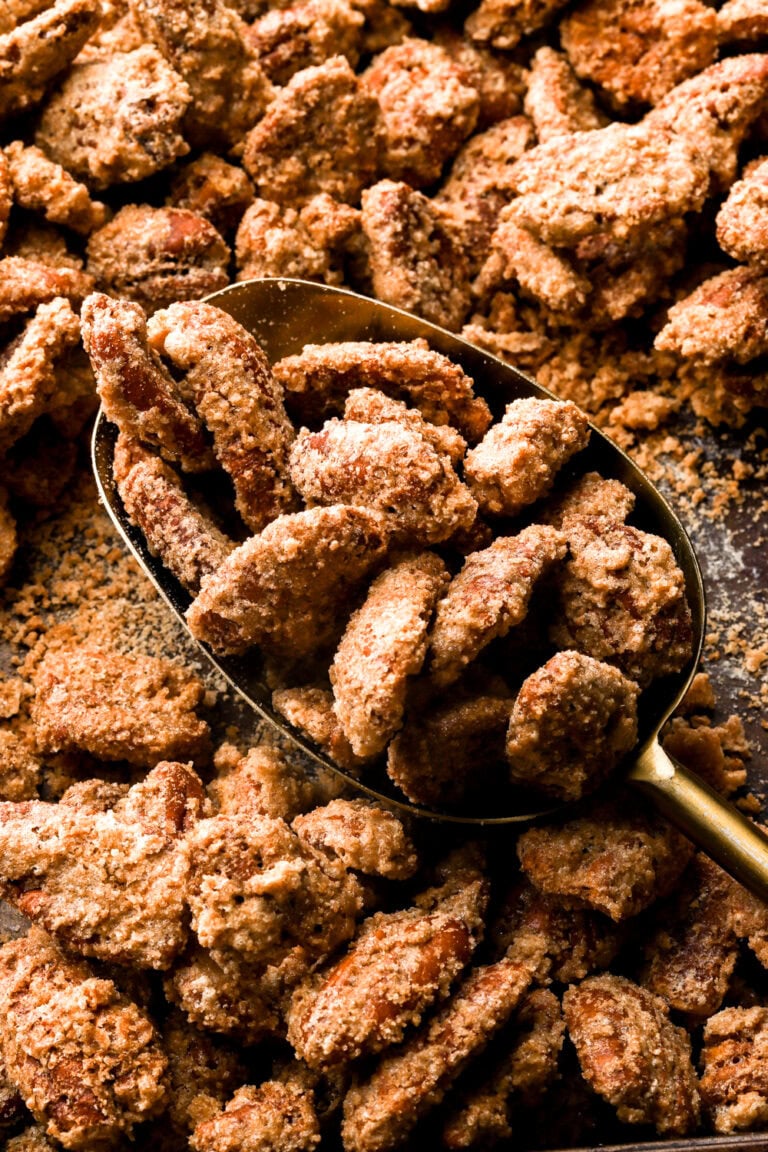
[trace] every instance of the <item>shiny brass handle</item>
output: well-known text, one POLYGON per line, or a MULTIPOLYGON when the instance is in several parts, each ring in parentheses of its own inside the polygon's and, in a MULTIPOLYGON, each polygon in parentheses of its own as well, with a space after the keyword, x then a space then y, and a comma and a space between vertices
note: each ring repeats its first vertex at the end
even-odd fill
POLYGON ((768 835, 722 798, 708 785, 667 754, 655 738, 642 750, 629 772, 628 779, 648 795, 658 809, 731 875, 756 895, 768 902, 768 835))

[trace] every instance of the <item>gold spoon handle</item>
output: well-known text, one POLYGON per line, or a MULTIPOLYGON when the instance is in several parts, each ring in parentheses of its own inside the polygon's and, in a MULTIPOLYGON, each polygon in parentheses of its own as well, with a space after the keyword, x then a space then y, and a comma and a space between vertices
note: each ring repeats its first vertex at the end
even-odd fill
POLYGON ((667 754, 657 740, 652 740, 641 752, 629 772, 628 779, 650 797, 657 808, 730 874, 761 899, 768 901, 768 835, 728 803, 704 782, 667 754))

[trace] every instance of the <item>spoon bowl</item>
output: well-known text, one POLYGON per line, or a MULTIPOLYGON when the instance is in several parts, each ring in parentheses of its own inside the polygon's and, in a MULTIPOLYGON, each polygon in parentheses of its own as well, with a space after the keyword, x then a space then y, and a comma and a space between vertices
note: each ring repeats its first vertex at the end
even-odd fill
MULTIPOLYGON (((626 772, 627 779, 645 792, 677 824, 724 867, 759 894, 768 898, 768 838, 707 786, 670 759, 659 746, 658 733, 685 695, 698 665, 705 633, 705 597, 700 568, 692 545, 680 521, 660 492, 619 447, 593 426, 589 445, 571 462, 574 473, 591 470, 623 482, 637 497, 633 523, 668 540, 683 575, 692 616, 693 642, 691 659, 680 673, 657 680, 641 696, 638 750, 626 772)), ((345 341, 410 341, 420 338, 465 369, 497 418, 511 400, 526 397, 558 399, 528 376, 459 337, 406 312, 342 289, 294 279, 270 278, 237 283, 209 297, 208 301, 230 314, 257 338, 271 363, 301 351, 306 344, 345 341)), ((381 771, 362 782, 344 771, 274 711, 257 651, 238 657, 219 657, 204 644, 198 644, 214 666, 253 709, 296 743, 316 764, 343 777, 350 785, 371 797, 420 816, 472 825, 524 823, 562 810, 532 793, 510 788, 509 795, 488 797, 483 809, 463 812, 432 810, 406 802, 381 771)), ((148 550, 142 534, 127 518, 115 486, 112 469, 116 431, 100 411, 95 424, 92 445, 94 471, 100 495, 118 531, 156 588, 186 629, 184 614, 192 598, 148 550)))

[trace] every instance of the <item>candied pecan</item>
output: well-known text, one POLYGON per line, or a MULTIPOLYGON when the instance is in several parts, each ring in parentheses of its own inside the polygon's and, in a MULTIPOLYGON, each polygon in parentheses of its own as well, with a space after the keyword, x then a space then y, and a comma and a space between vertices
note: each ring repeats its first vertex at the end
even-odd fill
POLYGON ((620 949, 621 933, 609 919, 600 913, 587 909, 565 907, 557 898, 544 895, 523 877, 515 881, 507 891, 489 931, 489 941, 492 959, 505 955, 535 964, 536 980, 543 983, 552 980, 563 983, 582 979, 594 971, 607 968, 620 949))
POLYGON ((345 867, 369 875, 398 880, 409 879, 417 869, 417 855, 398 815, 366 800, 335 799, 328 804, 297 817, 291 824, 298 837, 315 850, 339 859, 345 867))
POLYGON ((513 1035, 497 1053, 498 1063, 478 1087, 469 1089, 466 1101, 454 1109, 443 1129, 443 1142, 448 1149, 470 1148, 485 1144, 493 1144, 513 1135, 510 1113, 517 1099, 532 1107, 539 1103, 546 1089, 556 1078, 559 1053, 562 1046, 565 1027, 558 998, 547 990, 537 989, 524 997, 512 1021, 513 1035))
POLYGON ((237 14, 220 0, 131 0, 131 11, 140 30, 149 42, 153 43, 188 86, 191 98, 183 123, 184 135, 195 148, 239 146, 247 132, 266 108, 272 95, 272 90, 246 37, 246 26, 237 14))
POLYGON ((574 247, 590 237, 594 243, 614 241, 625 247, 634 238, 643 243, 649 227, 677 219, 684 213, 700 210, 709 190, 709 164, 693 141, 649 117, 635 126, 616 122, 602 129, 554 138, 523 154, 514 167, 511 182, 518 196, 507 211, 508 218, 547 245, 574 247))
POLYGON ((685 1031, 669 1022, 667 1003, 623 977, 611 975, 589 977, 579 986, 568 988, 562 1000, 569 1034, 576 1048, 584 1076, 592 1087, 616 1108, 619 1119, 626 1123, 652 1123, 660 1135, 684 1135, 696 1128, 699 1119, 700 1103, 696 1075, 691 1063, 690 1039, 685 1031))
POLYGON ((202 1029, 236 1037, 248 1045, 256 1044, 268 1036, 281 1034, 282 1005, 298 981, 307 975, 307 967, 305 959, 291 954, 278 964, 262 966, 248 964, 234 953, 215 958, 208 950, 195 945, 180 961, 165 981, 164 988, 167 999, 181 1008, 194 1025, 202 1029))
POLYGON ((686 598, 685 581, 669 544, 661 537, 601 518, 584 516, 571 518, 565 526, 571 555, 559 575, 559 611, 549 630, 552 639, 559 648, 571 648, 616 665, 643 688, 654 678, 680 671, 691 657, 692 643, 691 613, 686 598))
POLYGON ((227 235, 237 227, 245 211, 254 199, 254 190, 251 181, 243 170, 212 153, 206 152, 184 166, 173 180, 165 206, 188 210, 209 219, 219 233, 227 235))
POLYGON ((689 295, 669 309, 666 324, 656 337, 654 346, 661 351, 674 351, 687 358, 694 358, 706 364, 728 359, 742 365, 768 352, 768 333, 762 319, 768 306, 768 270, 759 267, 749 268, 742 266, 730 269, 705 281, 689 295))
POLYGON ((104 760, 123 760, 150 769, 162 759, 206 758, 209 751, 209 726, 194 713, 204 697, 204 686, 196 676, 168 660, 145 656, 126 656, 92 646, 50 651, 38 667, 35 678, 36 688, 33 716, 38 747, 45 752, 85 750, 104 760))
POLYGON ((429 805, 452 805, 460 802, 475 784, 485 788, 503 754, 503 742, 511 708, 511 700, 489 695, 466 696, 459 694, 421 712, 408 716, 404 726, 391 742, 388 749, 387 774, 412 802, 429 805))
POLYGON ((288 759, 283 753, 267 744, 259 744, 242 755, 230 745, 225 745, 216 752, 214 763, 220 775, 209 784, 208 791, 219 812, 229 815, 244 816, 251 813, 290 820, 311 807, 314 797, 313 783, 302 769, 288 759))
POLYGON ((591 290, 590 281, 562 251, 548 247, 516 222, 514 204, 499 213, 496 228, 490 239, 490 252, 475 284, 477 295, 484 297, 507 281, 516 280, 525 295, 530 296, 556 313, 563 313, 571 322, 580 315, 591 290))
POLYGON ((97 978, 86 963, 65 957, 41 930, 33 928, 27 937, 7 943, 0 950, 0 1000, 4 1022, 2 1050, 9 1073, 33 1115, 48 1135, 68 1149, 79 1150, 114 1145, 122 1134, 130 1137, 135 1125, 162 1110, 166 1096, 164 1077, 167 1063, 149 1016, 120 994, 112 981, 97 978))
POLYGON ((645 947, 645 963, 640 982, 652 992, 664 998, 670 1007, 696 1021, 717 1011, 726 995, 737 958, 737 943, 731 911, 734 883, 718 866, 701 853, 697 853, 682 878, 681 886, 673 901, 658 915, 656 929, 645 947))
POLYGON ((6 1146, 6 1152, 56 1152, 56 1147, 46 1137, 42 1129, 35 1125, 26 1129, 20 1134, 7 1141, 6 1146))
POLYGON ((49 303, 59 296, 78 306, 93 289, 93 277, 74 267, 64 265, 58 267, 22 256, 9 255, 0 260, 0 324, 17 315, 34 311, 39 305, 49 303))
POLYGON ((230 254, 226 243, 207 219, 185 209, 169 208, 153 208, 147 205, 128 205, 120 210, 108 224, 92 234, 88 244, 88 270, 102 288, 112 294, 137 301, 150 311, 165 307, 178 300, 196 299, 225 287, 229 280, 227 269, 230 254))
POLYGON ((523 870, 542 893, 557 897, 567 906, 595 908, 618 922, 641 911, 673 889, 693 851, 690 843, 659 816, 648 814, 635 803, 631 807, 608 801, 564 823, 531 828, 519 837, 517 851, 523 870))
POLYGON ((40 213, 51 223, 63 225, 86 235, 104 224, 107 216, 106 205, 91 199, 87 188, 72 177, 59 165, 53 162, 37 147, 24 145, 22 141, 17 140, 5 148, 15 203, 21 208, 40 213))
POLYGON ((194 504, 187 496, 176 473, 158 457, 143 449, 137 441, 131 441, 121 432, 115 447, 113 473, 116 486, 129 519, 141 529, 150 552, 160 558, 163 565, 194 596, 199 590, 202 579, 217 570, 235 546, 194 504))
POLYGON ((480 4, 468 17, 464 26, 466 33, 472 40, 482 44, 488 44, 497 49, 508 50, 514 48, 522 38, 536 32, 546 24, 551 16, 564 6, 566 0, 481 0, 480 4))
POLYGON ((525 680, 515 700, 507 733, 506 752, 513 783, 529 785, 559 800, 574 801, 594 790, 605 780, 637 741, 637 710, 638 686, 613 667, 576 652, 561 651, 525 680))
POLYGON ((319 687, 306 686, 276 690, 271 697, 274 709, 305 736, 320 747, 338 766, 357 776, 364 760, 355 755, 334 710, 334 699, 332 691, 319 687))
POLYGON ((35 420, 43 413, 55 405, 60 384, 57 368, 65 354, 77 344, 80 334, 80 324, 68 301, 61 297, 56 297, 48 303, 41 304, 18 338, 12 342, 0 364, 0 448, 6 449, 28 432, 35 420))
POLYGON ((239 1088, 221 1112, 197 1126, 188 1145, 197 1152, 241 1152, 245 1148, 260 1152, 310 1152, 320 1143, 320 1129, 311 1092, 292 1084, 271 1080, 254 1087, 249 1085, 239 1088))
POLYGON ((381 1152, 400 1143, 425 1113, 442 1101, 455 1079, 475 1054, 483 1049, 493 1034, 507 1022, 530 982, 530 968, 505 958, 496 964, 474 969, 439 1013, 395 1053, 384 1058, 367 1081, 363 1081, 351 1089, 344 1102, 343 1141, 348 1152, 381 1152))
POLYGON ((458 529, 470 527, 475 518, 477 507, 467 488, 461 483, 447 458, 439 454, 415 429, 393 421, 378 424, 332 419, 316 433, 303 430, 297 438, 290 455, 290 477, 297 490, 308 503, 325 505, 339 503, 369 508, 384 515, 393 539, 409 545, 433 544, 447 539, 458 529))
POLYGON ((361 51, 362 33, 365 17, 349 0, 301 0, 297 3, 269 11, 249 26, 246 36, 268 78, 276 85, 285 85, 295 73, 307 67, 321 64, 330 57, 338 55, 345 57, 353 68, 357 65, 361 51))
POLYGON ((347 953, 339 961, 295 991, 288 1016, 288 1038, 299 1056, 313 1067, 328 1067, 379 1051, 400 1042, 409 1026, 418 1025, 431 1004, 446 998, 452 983, 469 962, 483 928, 484 890, 478 885, 462 910, 452 907, 452 881, 426 895, 431 908, 413 907, 390 913, 377 913, 365 921, 347 953))
POLYGON ((184 388, 212 436, 214 453, 234 484, 235 505, 245 523, 256 533, 282 512, 290 512, 296 503, 288 478, 288 452, 295 433, 283 407, 281 386, 274 381, 264 352, 253 336, 229 314, 204 302, 176 303, 153 316, 147 327, 150 346, 167 357, 175 369, 184 373, 184 388))
POLYGON ((635 495, 620 481, 606 479, 596 472, 588 472, 572 482, 561 492, 550 497, 541 513, 541 521, 562 530, 572 518, 581 516, 598 517, 621 523, 629 516, 635 506, 635 495))
POLYGON ((245 1078, 245 1071, 235 1050, 221 1039, 207 1035, 191 1025, 179 1010, 172 1008, 162 1026, 162 1046, 168 1060, 169 1101, 167 1115, 174 1133, 187 1138, 198 1121, 201 1113, 206 1116, 210 1111, 223 1106, 237 1084, 245 1078))
POLYGON ((381 752, 402 723, 408 679, 420 672, 427 649, 427 632, 435 603, 450 578, 443 561, 433 553, 425 552, 404 557, 387 569, 373 582, 361 607, 351 616, 329 671, 335 699, 335 710, 355 755, 374 756, 381 752))
POLYGON ((239 280, 265 276, 288 276, 339 284, 343 281, 342 261, 344 242, 358 227, 359 213, 345 205, 338 204, 325 194, 314 197, 300 210, 271 201, 256 199, 243 216, 236 236, 236 256, 239 280), (341 225, 341 209, 352 214, 341 227, 341 234, 334 234, 332 229, 324 236, 318 234, 317 230, 307 226, 315 223, 312 213, 312 206, 318 207, 318 201, 341 225))
POLYGON ((192 926, 202 947, 212 950, 217 959, 233 953, 249 964, 276 964, 295 950, 311 961, 321 960, 352 935, 362 904, 360 885, 339 860, 310 849, 284 821, 251 813, 238 816, 222 814, 199 822, 188 837, 191 865, 188 895, 192 926))
POLYGON ((402 43, 388 48, 374 59, 362 77, 363 88, 377 99, 383 119, 383 150, 381 165, 384 174, 396 181, 403 181, 415 188, 425 187, 439 178, 445 162, 453 157, 474 128, 478 118, 479 100, 477 90, 468 83, 466 71, 440 46, 418 39, 407 39, 402 43))
POLYGON ((180 464, 187 471, 204 470, 212 465, 212 455, 206 441, 202 424, 182 400, 175 382, 149 346, 147 339, 146 315, 140 305, 125 301, 119 301, 102 294, 92 294, 84 304, 82 312, 83 344, 91 360, 105 414, 132 440, 139 440, 158 448, 164 457, 180 464))
POLYGON ((717 25, 717 34, 719 43, 730 44, 736 42, 754 42, 768 35, 768 14, 760 0, 727 0, 716 13, 717 25))
POLYGON ((146 45, 128 53, 119 53, 103 61, 75 64, 58 91, 47 103, 40 120, 35 140, 49 158, 93 188, 102 189, 116 183, 137 181, 158 172, 189 151, 189 147, 178 131, 191 97, 187 86, 153 46, 146 45))
POLYGON ((442 687, 458 679, 464 669, 493 639, 505 635, 525 618, 531 595, 537 582, 551 566, 564 558, 566 553, 565 540, 556 530, 539 525, 531 525, 515 537, 499 537, 488 548, 471 553, 459 574, 455 576, 437 607, 435 621, 430 638, 430 675, 442 687))
POLYGON ((743 1008, 728 1008, 711 1017, 704 1027, 702 1058, 703 1071, 700 1083, 702 1103, 717 1133, 729 1133, 763 1127, 768 1116, 768 1009, 761 1006, 743 1008))
POLYGON ((0 798, 4 801, 17 802, 36 798, 41 774, 41 762, 34 753, 31 741, 3 728, 0 732, 0 798))
POLYGON ((500 212, 512 195, 509 175, 511 166, 535 140, 530 122, 526 117, 516 116, 497 123, 482 133, 475 135, 462 147, 433 202, 447 210, 460 229, 469 254, 472 271, 476 271, 487 255, 500 212))
POLYGON ((369 254, 374 293, 382 301, 422 315, 425 319, 454 331, 460 328, 470 306, 469 258, 461 241, 461 230, 448 211, 405 183, 383 180, 366 189, 362 196, 362 225, 369 242, 369 254))
POLYGON ((724 59, 678 85, 664 97, 644 121, 651 130, 670 130, 679 138, 688 142, 709 167, 714 191, 725 190, 736 178, 739 148, 748 131, 768 106, 768 54, 753 53, 724 59))
POLYGON ((533 122, 538 140, 542 143, 556 136, 581 131, 588 131, 604 127, 606 118, 596 107, 593 92, 580 85, 565 56, 544 45, 533 56, 528 88, 524 102, 524 110, 533 122))
POLYGON ((501 421, 493 425, 479 445, 469 451, 464 462, 464 476, 483 513, 514 515, 548 493, 554 483, 556 474, 572 456, 586 446, 590 434, 586 415, 571 401, 551 401, 531 397, 517 400, 508 405, 501 421))
POLYGON ((515 116, 521 111, 523 98, 527 84, 527 71, 503 53, 498 53, 474 43, 449 25, 436 29, 432 40, 446 51, 464 70, 468 83, 477 91, 480 102, 477 129, 481 131, 499 121, 515 116))
POLYGON ((721 247, 735 259, 764 267, 768 262, 768 159, 760 158, 747 166, 741 179, 733 185, 716 218, 717 239, 721 247))
POLYGON ((370 424, 397 422, 416 431, 439 453, 448 456, 454 468, 460 463, 466 451, 466 442, 459 432, 447 425, 439 426, 426 421, 417 408, 410 408, 402 401, 392 398, 377 389, 369 388, 357 388, 349 393, 344 406, 344 420, 370 424))
POLYGON ((193 635, 211 644, 219 652, 238 653, 259 642, 269 650, 298 658, 311 654, 332 641, 342 622, 338 615, 348 603, 350 594, 384 557, 387 535, 384 517, 367 509, 337 505, 279 517, 232 553, 216 573, 207 579, 186 617, 193 635))
POLYGON ((440 427, 449 424, 456 428, 472 443, 481 438, 492 420, 486 401, 474 395, 473 382, 456 363, 429 348, 425 339, 401 343, 347 342, 305 346, 302 352, 279 361, 273 369, 276 380, 284 386, 288 406, 296 409, 304 422, 319 423, 328 416, 343 412, 346 396, 355 388, 366 387, 405 399, 422 413, 424 419, 440 427))
POLYGON ((577 75, 595 84, 619 111, 636 104, 657 104, 673 87, 713 64, 717 49, 717 18, 714 10, 697 0, 589 0, 582 0, 560 23, 561 43, 577 75))
POLYGON ((32 920, 47 929, 61 944, 83 955, 141 967, 168 968, 186 941, 185 908, 188 862, 180 841, 202 811, 204 792, 199 778, 183 764, 162 763, 112 807, 98 811, 74 802, 50 804, 35 801, 0 805, 0 884, 4 896, 32 920))
POLYGON ((343 56, 335 56, 322 64, 299 71, 277 95, 260 121, 248 135, 243 160, 260 196, 282 203, 305 200, 316 194, 325 192, 341 202, 356 203, 363 189, 375 178, 378 159, 378 106, 374 98, 367 93, 343 56))
POLYGON ((31 18, 21 22, 0 36, 0 121, 40 103, 53 79, 66 69, 98 26, 101 16, 99 0, 52 0, 47 4, 38 6, 44 11, 30 13, 31 18))

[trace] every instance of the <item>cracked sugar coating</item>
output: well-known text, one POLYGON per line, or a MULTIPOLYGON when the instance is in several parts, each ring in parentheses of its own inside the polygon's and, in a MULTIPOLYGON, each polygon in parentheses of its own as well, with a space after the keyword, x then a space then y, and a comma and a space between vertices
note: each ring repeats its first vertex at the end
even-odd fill
POLYGON ((397 422, 416 431, 440 454, 448 456, 455 469, 466 453, 466 442, 459 432, 448 425, 436 425, 426 421, 417 408, 409 408, 403 401, 397 400, 376 389, 370 388, 357 388, 349 393, 344 408, 344 419, 371 424, 397 422))
POLYGON ((768 330, 764 318, 768 309, 768 272, 765 268, 740 266, 726 271, 705 281, 689 295, 669 309, 666 324, 656 337, 655 346, 659 351, 673 351, 682 356, 710 364, 725 359, 744 365, 768 352, 768 330))
POLYGON ((268 1080, 255 1087, 247 1085, 238 1089, 223 1111, 199 1124, 190 1138, 189 1147, 197 1152, 311 1152, 320 1142, 321 1135, 312 1092, 294 1084, 268 1080))
POLYGON ((541 893, 558 897, 566 906, 578 908, 588 907, 604 913, 617 922, 638 913, 673 890, 693 851, 690 843, 659 816, 646 813, 638 807, 608 801, 565 823, 531 828, 519 837, 517 851, 522 869, 541 893))
POLYGON ((304 686, 276 690, 272 696, 272 704, 276 711, 327 754, 334 763, 354 776, 358 776, 365 760, 354 753, 334 709, 334 695, 329 689, 313 686, 304 686))
POLYGON ((362 12, 346 0, 303 0, 303 2, 267 11, 249 27, 246 38, 257 54, 261 66, 272 82, 278 85, 285 85, 295 73, 307 67, 321 64, 334 55, 344 55, 353 68, 357 65, 361 51, 365 19, 362 12))
POLYGON ((388 533, 383 516, 365 508, 337 505, 279 517, 233 552, 214 575, 205 580, 200 593, 186 614, 192 634, 224 653, 241 653, 254 643, 261 643, 266 650, 293 658, 307 656, 331 642, 338 633, 352 593, 384 559, 388 533))
POLYGON ((235 507, 251 531, 258 532, 281 513, 292 511, 297 503, 287 475, 289 448, 295 433, 283 407, 282 388, 274 381, 265 354, 253 336, 226 312, 203 302, 176 303, 150 320, 147 329, 150 346, 169 359, 175 369, 184 373, 183 387, 212 436, 214 454, 232 479, 235 491, 235 507))
POLYGON ((481 442, 467 453, 464 466, 466 480, 483 513, 514 515, 546 494, 553 485, 556 474, 571 457, 589 443, 588 417, 571 401, 550 401, 531 397, 514 401, 508 405, 501 421, 493 425, 481 442))
POLYGON ((395 1053, 383 1058, 370 1078, 352 1088, 345 1098, 342 1134, 346 1152, 383 1152, 401 1142, 425 1113, 442 1101, 454 1081, 472 1057, 484 1048, 494 1033, 507 1022, 530 982, 531 972, 526 965, 505 959, 496 964, 474 969, 443 1008, 395 1053))
POLYGON ((128 53, 118 53, 104 60, 76 64, 70 71, 62 86, 45 106, 34 140, 51 159, 92 188, 103 189, 113 184, 141 180, 161 170, 189 151, 189 146, 180 133, 181 121, 190 102, 189 88, 153 46, 146 45, 128 53))
POLYGON ((655 104, 676 85, 713 64, 717 49, 717 17, 715 11, 696 0, 599 0, 586 0, 565 16, 560 25, 561 42, 577 75, 597 85, 619 111, 640 104, 655 104))
POLYGON ((408 678, 420 673, 427 649, 427 633, 436 601, 449 580, 449 573, 440 557, 428 552, 402 558, 377 577, 371 586, 363 604, 351 617, 329 670, 329 676, 334 692, 336 713, 355 754, 366 757, 379 754, 401 725, 405 707, 408 678))
POLYGON ((264 198, 282 203, 304 201, 319 193, 326 193, 340 201, 353 204, 359 201, 361 192, 375 177, 377 166, 379 110, 376 101, 367 93, 343 56, 334 56, 323 64, 300 71, 280 90, 262 118, 247 137, 243 159, 244 166, 256 185, 257 193, 264 198))
POLYGON ((380 301, 415 312, 429 321, 454 331, 460 329, 471 304, 470 265, 459 227, 447 210, 406 183, 383 180, 367 188, 362 195, 362 226, 368 241, 370 265, 374 293, 380 301))
POLYGON ((244 171, 211 152, 206 152, 181 168, 171 185, 165 206, 190 210, 209 219, 220 234, 227 235, 236 228, 245 211, 254 199, 253 185, 244 171))
POLYGON ((175 763, 162 763, 116 802, 101 810, 78 804, 75 794, 56 805, 39 802, 0 805, 0 885, 5 899, 54 936, 59 944, 84 956, 142 968, 167 968, 186 943, 186 898, 189 864, 183 844, 184 835, 202 814, 204 798, 202 783, 189 767, 175 763))
POLYGON ((124 761, 150 769, 160 760, 191 759, 206 761, 211 746, 208 725, 195 714, 204 697, 204 685, 193 673, 166 659, 140 655, 128 656, 96 647, 83 646, 49 650, 35 673, 36 693, 32 711, 38 747, 45 752, 84 751, 106 761, 124 761))
POLYGON ((157 447, 164 458, 179 463, 186 471, 200 471, 212 466, 212 455, 206 441, 201 420, 184 404, 174 379, 148 344, 146 315, 140 305, 126 301, 115 300, 103 294, 92 294, 82 308, 82 333, 84 347, 90 358, 105 414, 129 438, 157 447))
POLYGON ((709 1018, 704 1029, 704 1044, 701 1057, 703 1070, 700 1085, 702 1103, 717 1132, 726 1134, 762 1127, 768 1118, 768 1009, 761 1006, 728 1008, 709 1018))
POLYGON ((497 49, 507 50, 515 48, 520 40, 542 28, 559 9, 564 6, 566 0, 481 0, 479 6, 470 14, 465 23, 465 31, 472 40, 480 44, 488 44, 497 49))
POLYGON ((347 396, 354 388, 371 388, 403 400, 419 410, 426 421, 441 427, 448 424, 458 429, 469 442, 476 442, 492 423, 487 401, 474 395, 473 382, 460 366, 430 348, 424 339, 408 342, 346 342, 305 346, 301 353, 283 359, 274 365, 273 374, 285 389, 287 403, 306 423, 318 423, 328 416, 341 413, 347 396))
POLYGON ((101 14, 97 0, 55 0, 35 7, 46 9, 38 13, 33 10, 31 19, 21 21, 0 36, 0 122, 32 107, 42 100, 50 84, 75 58, 98 26, 101 14))
POLYGON ((248 44, 246 24, 230 8, 217 0, 131 0, 131 13, 139 29, 149 43, 153 43, 188 86, 191 99, 183 124, 184 135, 195 148, 217 147, 227 150, 240 144, 244 135, 266 108, 273 93, 253 50, 248 44))
POLYGON ((455 906, 455 882, 452 877, 441 887, 422 894, 421 905, 387 913, 377 913, 363 922, 348 952, 336 963, 296 990, 288 1014, 288 1038, 299 1057, 314 1067, 325 1068, 377 1052, 400 1042, 410 1026, 418 1026, 429 1007, 447 996, 452 983, 468 963, 482 932, 487 889, 467 872, 468 893, 462 907, 455 906))
POLYGON ((643 688, 654 678, 679 672, 692 656, 692 618, 686 597, 684 578, 669 544, 663 538, 598 517, 572 517, 565 526, 571 556, 558 576, 559 608, 550 628, 550 637, 560 649, 573 649, 616 665, 643 688))
POLYGON ((515 700, 507 733, 506 752, 513 783, 530 785, 559 800, 574 801, 599 787, 636 743, 638 686, 613 667, 576 652, 561 651, 525 680, 515 700))
POLYGON ((165 568, 194 596, 198 591, 202 580, 217 570, 235 546, 188 498, 176 473, 158 457, 142 448, 138 441, 130 441, 122 432, 116 443, 113 460, 113 477, 128 518, 142 531, 149 551, 160 559, 165 568))
POLYGON ((161 1111, 167 1095, 164 1079, 167 1063, 154 1027, 143 1011, 120 994, 112 980, 98 978, 85 962, 66 958, 43 931, 32 927, 27 937, 7 943, 0 950, 0 1003, 5 1024, 2 1047, 7 1069, 36 1120, 50 1137, 75 1152, 87 1152, 95 1146, 113 1146, 122 1135, 130 1136, 136 1125, 161 1111))
POLYGON ((565 538, 554 529, 534 523, 516 536, 498 538, 490 547, 470 554, 459 574, 454 577, 438 605, 430 638, 430 676, 437 685, 446 686, 456 680, 464 670, 493 639, 504 636, 525 618, 530 598, 537 583, 551 566, 564 559, 566 552, 565 538))
POLYGON ((626 1123, 651 1123, 660 1135, 686 1135, 698 1126, 700 1105, 696 1074, 692 1065, 690 1039, 685 1030, 670 1023, 666 1002, 620 976, 602 975, 589 978, 580 985, 568 989, 562 1000, 569 1034, 576 1048, 583 1073, 591 1087, 616 1108, 619 1119, 626 1123))
POLYGON ((372 424, 332 419, 318 432, 301 431, 295 442, 290 455, 290 477, 296 489, 310 506, 340 504, 370 508, 384 517, 393 540, 411 546, 435 544, 472 525, 478 507, 466 486, 459 480, 448 458, 438 453, 417 430, 398 421, 372 424))

